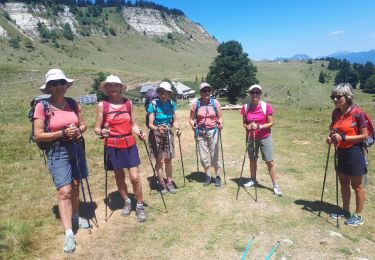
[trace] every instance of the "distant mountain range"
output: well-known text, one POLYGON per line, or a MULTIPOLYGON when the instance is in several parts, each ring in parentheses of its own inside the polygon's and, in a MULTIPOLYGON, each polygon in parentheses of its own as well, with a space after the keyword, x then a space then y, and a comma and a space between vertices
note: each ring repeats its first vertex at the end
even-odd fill
MULTIPOLYGON (((369 61, 375 64, 375 49, 371 49, 373 50, 358 52, 337 52, 330 55, 318 57, 316 58, 329 57, 333 57, 339 59, 346 59, 351 63, 359 63, 364 64, 369 61)), ((288 58, 284 58, 278 57, 273 60, 274 61, 306 61, 312 59, 311 57, 305 54, 297 54, 293 56, 288 58)))
POLYGON ((328 57, 332 57, 340 59, 346 59, 351 63, 360 63, 364 64, 369 61, 375 64, 375 49, 372 49, 372 50, 360 52, 339 52, 329 55, 326 56, 328 57))

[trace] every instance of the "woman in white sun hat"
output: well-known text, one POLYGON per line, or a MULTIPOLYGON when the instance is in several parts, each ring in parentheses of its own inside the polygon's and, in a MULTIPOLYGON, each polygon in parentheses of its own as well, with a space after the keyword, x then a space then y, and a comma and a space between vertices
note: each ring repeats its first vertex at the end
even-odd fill
POLYGON ((248 91, 250 95, 248 103, 242 106, 241 113, 243 117, 243 126, 245 127, 247 136, 248 152, 250 160, 250 169, 251 177, 250 181, 243 185, 246 187, 257 185, 256 175, 257 165, 257 158, 260 149, 262 155, 262 159, 266 162, 267 168, 273 184, 273 190, 276 196, 282 196, 281 190, 276 181, 276 175, 273 150, 273 142, 271 132, 271 128, 273 125, 273 110, 271 104, 261 101, 262 91, 262 87, 256 84, 251 86, 248 91), (255 143, 255 151, 254 148, 254 141, 255 143))
POLYGON ((52 95, 48 99, 40 102, 36 105, 34 115, 34 134, 37 142, 47 143, 46 153, 50 172, 57 191, 59 213, 62 225, 65 231, 64 253, 73 253, 75 250, 75 237, 71 228, 90 228, 89 223, 84 219, 79 217, 79 182, 81 172, 78 171, 77 162, 75 154, 74 142, 81 137, 82 133, 85 132, 87 127, 82 115, 80 106, 72 99, 65 97, 66 90, 73 84, 74 80, 67 78, 62 70, 58 69, 50 69, 45 76, 45 83, 40 89, 43 93, 52 95))
POLYGON ((171 84, 165 81, 160 83, 156 90, 156 91, 160 99, 153 100, 149 105, 146 112, 149 113, 149 122, 148 126, 150 130, 149 139, 149 146, 152 156, 156 159, 156 163, 155 167, 157 172, 160 186, 160 190, 164 195, 168 191, 173 194, 176 192, 172 175, 172 160, 175 154, 174 141, 174 134, 171 127, 176 127, 176 133, 179 137, 181 135, 181 131, 176 120, 176 103, 170 100, 170 96, 172 91, 171 84), (163 161, 164 163, 167 180, 165 182, 163 171, 163 161))
POLYGON ((139 174, 139 168, 140 160, 136 143, 133 133, 138 136, 142 141, 146 137, 140 130, 133 117, 133 106, 131 100, 123 97, 123 92, 127 89, 118 76, 110 75, 100 84, 100 88, 106 96, 104 100, 98 103, 97 107, 96 116, 95 133, 104 138, 105 151, 104 158, 104 166, 106 170, 113 170, 115 175, 116 183, 120 194, 125 204, 123 209, 120 214, 126 217, 130 215, 132 208, 132 204, 128 194, 128 189, 125 180, 125 175, 124 168, 128 170, 129 174, 129 178, 132 185, 134 194, 136 201, 136 215, 139 222, 146 222, 146 214, 143 203, 143 197, 142 186, 139 174))

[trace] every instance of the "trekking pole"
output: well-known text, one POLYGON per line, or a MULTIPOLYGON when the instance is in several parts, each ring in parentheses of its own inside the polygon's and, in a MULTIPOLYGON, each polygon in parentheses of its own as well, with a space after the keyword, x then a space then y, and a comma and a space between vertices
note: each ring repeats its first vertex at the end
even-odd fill
POLYGON ((104 158, 105 180, 105 222, 107 222, 108 218, 108 206, 109 202, 108 195, 108 165, 107 167, 108 161, 108 156, 106 150, 107 145, 108 141, 108 137, 105 137, 105 143, 103 151, 104 150, 103 156, 104 154, 104 158))
MULTIPOLYGON (((153 175, 156 180, 158 185, 160 186, 159 180, 158 180, 154 166, 152 162, 148 148, 145 140, 143 140, 144 145, 146 150, 147 155, 149 159, 150 163, 151 166, 153 171, 153 175)), ((161 196, 164 206, 166 214, 167 213, 168 213, 166 205, 163 194, 162 193, 160 189, 159 188, 159 192, 161 196)), ((140 130, 140 134, 142 135, 142 130, 140 130)))
MULTIPOLYGON (((243 171, 246 158, 246 155, 248 151, 248 147, 250 143, 250 139, 248 137, 247 139, 249 140, 246 140, 246 146, 244 155, 243 160, 241 171, 239 179, 239 183, 242 177, 243 171)), ((241 186, 240 185, 238 182, 238 187, 237 191, 236 200, 238 199, 239 191, 241 186)))
POLYGON ((198 158, 198 129, 196 124, 195 123, 196 128, 194 132, 195 143, 196 145, 196 159, 197 169, 197 173, 199 173, 199 169, 198 158))
POLYGON ((265 258, 267 260, 271 259, 270 258, 274 253, 279 246, 280 245, 280 241, 277 241, 276 245, 275 245, 267 255, 265 258))
POLYGON ((252 242, 255 238, 255 236, 252 236, 249 241, 245 251, 244 252, 241 258, 241 260, 244 260, 250 248, 250 246, 252 242))
POLYGON ((184 166, 183 162, 182 151, 181 147, 180 136, 176 136, 178 137, 179 145, 180 155, 182 170, 184 181, 184 187, 186 183, 186 182, 184 170, 184 166))
POLYGON ((327 158, 325 168, 325 170, 323 182, 321 198, 319 213, 318 215, 320 216, 321 214, 323 202, 323 198, 325 186, 327 173, 328 166, 330 154, 331 146, 331 145, 330 143, 328 147, 327 158))
POLYGON ((336 175, 336 204, 337 208, 336 213, 336 223, 337 229, 339 226, 339 210, 338 193, 338 175, 337 170, 338 166, 337 157, 337 148, 335 145, 334 156, 334 164, 336 175))
MULTIPOLYGON (((88 174, 87 169, 82 169, 82 167, 81 166, 85 167, 85 165, 81 165, 80 163, 80 158, 82 159, 84 158, 84 154, 82 153, 81 152, 78 141, 76 139, 73 143, 73 145, 75 157, 80 183, 82 194, 84 201, 85 206, 87 204, 84 187, 83 182, 83 176, 82 171, 85 170, 85 177, 88 174), (80 153, 79 155, 77 154, 80 153)), ((88 215, 87 215, 86 219, 87 219, 89 227, 90 225, 90 219, 88 215)), ((91 233, 91 229, 89 232, 91 233)), ((91 203, 92 205, 92 200, 91 203)), ((91 199, 91 196, 90 197, 91 199)))
MULTIPOLYGON (((256 148, 255 137, 255 130, 252 130, 253 138, 253 149, 254 163, 255 161, 254 167, 255 175, 255 179, 256 181, 257 167, 257 161, 255 149, 256 148)), ((254 183, 255 189, 255 202, 257 202, 257 185, 258 184, 254 183)))
POLYGON ((223 148, 222 141, 221 130, 219 130, 220 146, 221 146, 222 162, 223 166, 224 182, 226 186, 226 182, 225 167, 224 161, 223 148))

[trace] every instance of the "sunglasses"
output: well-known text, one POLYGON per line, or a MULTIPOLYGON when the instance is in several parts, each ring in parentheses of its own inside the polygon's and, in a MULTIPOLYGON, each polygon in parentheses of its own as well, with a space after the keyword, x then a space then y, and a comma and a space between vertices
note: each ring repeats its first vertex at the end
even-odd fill
POLYGON ((159 95, 166 95, 170 93, 168 91, 160 90, 158 92, 159 95))
POLYGON ((213 91, 211 89, 207 88, 203 89, 200 91, 203 93, 210 93, 213 91))
POLYGON ((250 95, 259 95, 263 92, 257 91, 252 91, 251 90, 250 95))
POLYGON ((61 80, 54 80, 48 81, 47 85, 52 87, 59 86, 57 85, 62 86, 64 86, 65 85, 67 81, 63 79, 59 79, 61 80))
POLYGON ((337 101, 341 99, 343 96, 341 95, 332 95, 330 96, 331 100, 335 100, 336 98, 337 101))

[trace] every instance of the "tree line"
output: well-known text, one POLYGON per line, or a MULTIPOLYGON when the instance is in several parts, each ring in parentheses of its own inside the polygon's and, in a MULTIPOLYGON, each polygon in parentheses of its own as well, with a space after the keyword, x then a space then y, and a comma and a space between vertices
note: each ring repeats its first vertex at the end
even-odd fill
POLYGON ((160 12, 172 15, 185 16, 184 12, 178 9, 174 8, 169 8, 159 4, 157 4, 151 1, 137 0, 133 3, 132 1, 127 0, 97 0, 93 1, 89 0, 0 0, 0 3, 13 2, 19 2, 29 4, 40 4, 49 6, 60 5, 74 6, 83 7, 91 6, 110 7, 135 7, 148 8, 160 11, 160 12))
MULTIPOLYGON (((358 82, 361 89, 367 92, 375 93, 375 66, 372 62, 368 62, 365 64, 353 63, 352 65, 348 60, 344 59, 343 60, 331 57, 326 57, 318 60, 323 60, 328 61, 327 69, 333 71, 338 71, 335 78, 335 84, 344 83, 348 82, 354 87, 352 88, 357 88, 358 82)), ((324 75, 322 72, 319 77, 319 82, 324 83, 324 75)))

